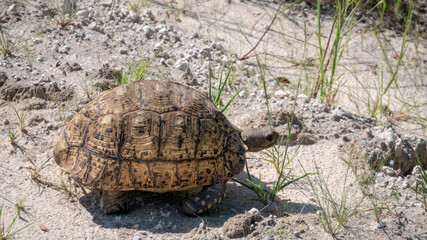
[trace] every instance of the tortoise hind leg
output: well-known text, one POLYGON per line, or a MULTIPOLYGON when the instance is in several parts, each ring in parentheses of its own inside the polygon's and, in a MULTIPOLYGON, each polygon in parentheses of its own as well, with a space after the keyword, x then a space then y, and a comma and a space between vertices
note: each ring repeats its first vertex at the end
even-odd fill
POLYGON ((181 212, 187 215, 194 216, 205 212, 210 209, 216 205, 225 197, 227 190, 226 182, 223 184, 218 184, 206 186, 202 189, 202 191, 197 194, 183 203, 181 207, 181 212))
POLYGON ((126 196, 126 192, 124 191, 102 191, 101 196, 100 207, 103 212, 107 214, 113 213, 128 212, 128 200, 126 196))

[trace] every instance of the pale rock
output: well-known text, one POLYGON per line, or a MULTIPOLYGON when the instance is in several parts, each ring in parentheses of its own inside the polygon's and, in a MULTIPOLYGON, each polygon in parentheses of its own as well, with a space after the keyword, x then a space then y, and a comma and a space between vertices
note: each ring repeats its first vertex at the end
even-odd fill
POLYGON ((161 28, 158 32, 159 35, 164 35, 168 36, 168 29, 166 28, 161 28))
POLYGON ((85 9, 81 9, 83 10, 80 10, 76 12, 76 16, 87 18, 89 15, 89 11, 85 9))
POLYGON ((130 16, 128 17, 130 18, 132 22, 137 23, 139 23, 141 19, 140 15, 139 15, 136 13, 132 12, 130 16))
POLYGON ((346 111, 339 107, 337 108, 335 108, 332 112, 332 116, 335 121, 338 121, 344 117, 351 118, 352 116, 352 114, 350 112, 346 111))
POLYGON ((285 105, 288 101, 288 99, 286 98, 284 99, 280 101, 279 101, 278 105, 281 106, 285 105))
POLYGON ((211 58, 211 51, 212 49, 208 47, 203 48, 200 52, 200 55, 204 58, 211 58))
POLYGON ((40 62, 44 62, 45 60, 43 56, 39 55, 37 58, 37 61, 40 62))
POLYGON ((324 119, 325 118, 325 114, 323 113, 319 113, 314 115, 316 119, 324 119))
POLYGON ((129 15, 129 10, 126 8, 122 8, 120 11, 119 16, 124 19, 125 18, 129 15))
POLYGON ((50 82, 50 77, 44 74, 41 76, 41 82, 50 82))
POLYGON ((112 5, 113 0, 101 0, 99 4, 104 7, 111 7, 112 5))
POLYGON ((10 15, 16 13, 17 11, 17 9, 16 4, 13 4, 9 6, 6 11, 6 14, 10 15))
POLYGON ((319 111, 324 112, 328 112, 329 107, 325 104, 321 104, 319 107, 319 111))
POLYGON ((282 99, 289 96, 289 92, 288 92, 281 90, 276 90, 278 91, 275 91, 274 95, 277 99, 278 98, 282 99))
POLYGON ((170 32, 169 35, 171 39, 172 42, 176 42, 181 41, 180 36, 174 32, 170 32))
POLYGON ((100 33, 104 33, 104 29, 99 26, 98 25, 96 22, 93 22, 89 24, 88 27, 89 29, 100 33))
POLYGON ((402 185, 401 183, 401 187, 405 189, 409 187, 410 186, 407 180, 403 180, 402 185))
POLYGON ((179 59, 175 64, 174 67, 182 71, 183 71, 187 70, 188 66, 188 61, 187 61, 183 59, 179 59))
POLYGON ((299 94, 297 98, 301 100, 301 102, 306 103, 310 102, 309 101, 309 97, 308 96, 304 94, 299 94))
POLYGON ((67 45, 63 45, 65 46, 62 46, 58 48, 58 53, 68 54, 71 48, 71 47, 67 45))
POLYGON ((246 94, 247 93, 246 90, 241 90, 243 91, 240 91, 238 95, 240 96, 238 97, 244 97, 246 94))
POLYGON ((143 15, 144 18, 148 18, 149 20, 154 21, 155 18, 151 10, 146 10, 143 15))
POLYGON ((144 26, 146 27, 143 27, 144 36, 148 39, 151 39, 152 38, 155 31, 154 28, 153 28, 149 26, 144 26))
POLYGON ((248 212, 252 218, 253 217, 256 216, 260 214, 259 210, 255 208, 253 208, 248 211, 248 212))
POLYGON ((384 173, 389 176, 395 176, 395 172, 394 169, 388 166, 383 166, 382 170, 383 172, 384 173))
POLYGON ((43 42, 40 38, 34 38, 33 41, 34 44, 39 44, 43 42))
POLYGON ((119 51, 120 53, 121 54, 127 55, 128 53, 128 49, 126 47, 122 47, 122 49, 121 47, 119 51))
POLYGON ((219 43, 215 42, 211 44, 211 48, 216 50, 223 51, 224 49, 224 47, 219 43))
POLYGON ((163 41, 160 41, 156 43, 153 50, 156 51, 158 51, 162 49, 163 41))
POLYGON ((416 165, 413 169, 411 173, 413 175, 419 177, 417 176, 421 176, 421 172, 422 170, 420 166, 418 165, 416 165))
POLYGON ((384 178, 384 174, 382 173, 381 173, 377 175, 376 180, 375 180, 378 185, 382 187, 386 187, 388 183, 388 180, 384 178))

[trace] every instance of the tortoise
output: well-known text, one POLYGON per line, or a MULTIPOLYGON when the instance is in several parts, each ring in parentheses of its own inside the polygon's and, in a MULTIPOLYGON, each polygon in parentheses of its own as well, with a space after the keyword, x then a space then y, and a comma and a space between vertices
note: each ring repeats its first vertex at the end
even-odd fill
POLYGON ((177 83, 151 80, 131 82, 102 93, 79 111, 67 126, 61 129, 53 150, 54 160, 70 176, 86 187, 101 190, 100 208, 105 213, 115 213, 129 211, 126 191, 137 190, 153 192, 187 191, 194 189, 202 189, 199 193, 183 201, 180 207, 181 212, 188 215, 201 214, 219 203, 226 194, 226 181, 243 171, 245 163, 245 153, 257 151, 273 146, 277 141, 279 134, 270 128, 263 128, 241 131, 232 125, 207 96, 191 88, 177 83))

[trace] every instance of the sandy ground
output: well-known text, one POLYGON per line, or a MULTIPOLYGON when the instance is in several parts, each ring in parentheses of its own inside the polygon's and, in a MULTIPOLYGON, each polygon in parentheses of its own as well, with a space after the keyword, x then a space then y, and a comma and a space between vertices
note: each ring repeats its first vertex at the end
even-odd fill
MULTIPOLYGON (((24 199, 23 207, 14 229, 29 225, 16 236, 23 239, 226 239, 230 238, 255 239, 332 239, 322 226, 320 207, 316 197, 323 200, 325 195, 315 193, 321 175, 337 201, 347 194, 346 210, 357 205, 356 210, 344 225, 338 239, 427 239, 426 214, 420 196, 413 191, 417 177, 413 152, 424 154, 421 160, 427 167, 426 133, 413 118, 402 122, 410 112, 402 108, 402 100, 420 103, 419 114, 425 116, 427 106, 426 63, 426 43, 423 37, 411 39, 404 62, 408 64, 399 74, 400 91, 392 90, 384 98, 393 114, 377 119, 367 118, 366 94, 375 94, 380 75, 389 80, 390 72, 382 70, 381 48, 376 39, 369 31, 369 23, 362 23, 354 29, 337 73, 342 84, 333 107, 328 107, 317 100, 308 100, 303 91, 305 85, 317 77, 317 33, 317 21, 315 11, 304 3, 296 5, 280 15, 272 28, 277 31, 268 33, 257 49, 268 69, 267 80, 272 126, 285 135, 288 117, 295 112, 291 143, 287 153, 294 158, 287 168, 292 179, 307 173, 318 173, 288 186, 279 192, 275 203, 268 206, 249 200, 257 196, 241 185, 229 180, 227 197, 216 207, 206 214, 189 218, 178 211, 183 192, 160 194, 133 191, 130 196, 133 210, 127 214, 104 215, 99 208, 99 191, 80 188, 64 174, 52 159, 52 149, 59 131, 77 111, 114 83, 107 73, 123 67, 143 55, 149 60, 148 78, 181 82, 201 91, 207 91, 208 58, 217 74, 223 64, 233 62, 241 72, 226 88, 223 98, 228 99, 240 89, 244 89, 226 113, 229 120, 242 129, 267 126, 269 122, 257 64, 254 57, 244 61, 237 60, 253 47, 271 21, 278 6, 271 1, 153 1, 137 13, 131 12, 129 4, 106 1, 78 1, 79 12, 69 26, 60 28, 58 15, 51 19, 43 14, 55 5, 55 1, 17 1, 7 0, 0 3, 1 25, 10 29, 14 36, 28 41, 25 47, 0 60, 0 201, 3 205, 1 222, 8 226, 16 212, 16 203, 24 199), (361 169, 369 169, 369 161, 382 153, 390 166, 376 173, 375 193, 381 210, 379 222, 375 219, 371 197, 362 192, 355 177, 344 161, 351 161, 361 169), (19 122, 14 110, 25 113, 25 133, 19 130, 19 122), (9 122, 18 136, 13 146, 8 142, 9 122), (291 82, 283 86, 275 80, 281 77, 291 82), (31 169, 40 169, 37 175, 31 169), (303 87, 297 88, 299 80, 303 87)), ((271 189, 277 176, 274 166, 265 160, 265 153, 247 153, 249 171, 255 180, 262 179, 264 187, 271 189)), ((403 36, 390 28, 383 32, 391 44, 385 50, 393 66, 397 63, 393 52, 400 49, 403 36)), ((333 19, 326 13, 322 20, 322 40, 325 45, 333 19)), ((245 181, 247 174, 245 170, 237 179, 245 181)))

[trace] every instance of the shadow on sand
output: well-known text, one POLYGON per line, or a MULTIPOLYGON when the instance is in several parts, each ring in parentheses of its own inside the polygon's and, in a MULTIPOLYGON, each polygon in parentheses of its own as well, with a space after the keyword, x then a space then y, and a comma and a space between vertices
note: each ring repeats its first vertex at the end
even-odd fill
MULTIPOLYGON (((80 203, 93 215, 93 222, 105 228, 124 228, 148 231, 155 233, 186 233, 198 227, 203 221, 205 226, 215 228, 222 227, 229 218, 254 208, 261 209, 265 206, 261 203, 256 201, 249 201, 248 199, 257 197, 253 192, 242 186, 231 181, 228 181, 228 194, 221 203, 205 214, 195 217, 191 217, 183 214, 178 210, 184 198, 184 192, 173 192, 160 194, 140 191, 131 191, 128 195, 130 202, 131 211, 126 214, 114 214, 106 215, 99 209, 100 190, 93 190, 80 199, 80 203)), ((296 203, 287 203, 287 209, 293 213, 307 214, 316 212, 317 207, 313 205, 296 203)), ((247 173, 242 173, 239 178, 244 178, 247 173)), ((265 216, 268 214, 261 213, 265 216)))

